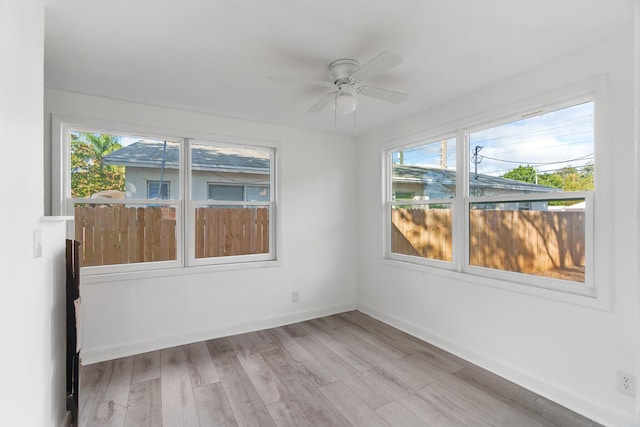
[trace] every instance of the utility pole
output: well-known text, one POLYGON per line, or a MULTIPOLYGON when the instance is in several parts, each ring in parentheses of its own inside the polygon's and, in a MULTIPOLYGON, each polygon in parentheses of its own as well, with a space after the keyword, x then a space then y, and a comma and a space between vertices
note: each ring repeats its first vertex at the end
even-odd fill
POLYGON ((446 169, 447 167, 447 141, 443 139, 440 143, 440 168, 442 169, 446 169))
POLYGON ((472 159, 471 159, 474 164, 474 169, 475 179, 477 179, 478 175, 477 170, 477 166, 482 160, 479 156, 479 152, 484 148, 481 146, 475 146, 473 152, 472 159))
POLYGON ((402 150, 400 151, 399 152, 399 164, 402 165, 403 165, 404 157, 404 151, 402 150))

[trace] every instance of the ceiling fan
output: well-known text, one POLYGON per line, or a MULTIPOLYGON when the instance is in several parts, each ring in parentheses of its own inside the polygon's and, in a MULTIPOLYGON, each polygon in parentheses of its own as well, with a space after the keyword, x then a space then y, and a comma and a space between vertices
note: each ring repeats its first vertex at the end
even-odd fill
POLYGON ((376 87, 364 85, 363 82, 380 74, 402 63, 402 59, 394 53, 382 52, 367 63, 361 66, 357 60, 351 59, 339 59, 329 63, 329 81, 317 80, 310 80, 301 78, 282 76, 268 76, 272 81, 301 83, 336 89, 327 94, 310 107, 308 112, 319 112, 333 102, 336 113, 345 115, 355 112, 358 103, 357 94, 394 103, 400 103, 408 99, 408 94, 376 87))

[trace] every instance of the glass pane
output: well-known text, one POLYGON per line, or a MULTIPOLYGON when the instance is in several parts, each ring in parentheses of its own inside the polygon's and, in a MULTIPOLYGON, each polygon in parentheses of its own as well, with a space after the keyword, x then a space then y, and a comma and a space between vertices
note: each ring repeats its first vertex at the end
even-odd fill
POLYGON ((456 165, 455 138, 451 138, 392 152, 392 200, 424 200, 455 197, 456 185, 456 165))
POLYGON ((269 188, 271 168, 271 150, 258 148, 237 146, 231 147, 197 143, 193 143, 191 147, 191 155, 192 165, 191 176, 192 196, 193 200, 208 200, 241 201, 250 200, 248 192, 250 187, 256 187, 269 188))
POLYGON ((160 261, 176 260, 176 206, 138 206, 99 204, 75 204, 75 239, 80 241, 81 258, 82 266, 95 266, 160 261))
POLYGON ((147 198, 152 199, 168 199, 170 192, 170 182, 151 181, 147 181, 147 198))
POLYGON ((471 197, 492 196, 511 194, 527 194, 566 191, 594 190, 594 102, 582 104, 490 128, 470 134, 470 166, 469 193, 471 197))
POLYGON ((433 204, 429 205, 393 206, 391 218, 391 253, 408 255, 437 260, 451 261, 453 257, 452 248, 452 215, 451 204, 433 204))
POLYGON ((270 190, 268 186, 246 186, 246 201, 270 201, 270 190))
POLYGON ((205 258, 269 253, 269 207, 231 207, 209 206, 198 206, 195 210, 195 258, 205 258))
POLYGON ((579 199, 547 201, 527 201, 524 210, 522 202, 516 200, 502 203, 471 203, 469 225, 469 265, 562 279, 585 283, 585 199, 579 199))
POLYGON ((208 199, 213 200, 236 201, 244 201, 244 186, 233 185, 209 184, 208 199))
POLYGON ((127 135, 117 135, 76 132, 70 132, 71 198, 150 199, 156 198, 179 199, 179 143, 143 138, 127 135), (168 191, 164 194, 160 193, 161 188, 168 191))

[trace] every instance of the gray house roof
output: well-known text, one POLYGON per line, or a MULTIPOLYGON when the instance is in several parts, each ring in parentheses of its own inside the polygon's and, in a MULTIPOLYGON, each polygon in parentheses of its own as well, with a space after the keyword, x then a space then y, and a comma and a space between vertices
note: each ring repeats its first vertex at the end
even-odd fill
MULTIPOLYGON (((262 174, 268 174, 270 167, 269 153, 246 148, 211 146, 197 144, 193 146, 192 169, 205 171, 232 172, 262 174)), ((165 151, 165 144, 161 142, 141 140, 104 156, 104 164, 148 168, 161 168, 164 160, 164 167, 168 169, 179 169, 179 143, 167 142, 165 151)))
MULTIPOLYGON (((398 182, 424 184, 435 187, 441 187, 448 188, 455 187, 456 183, 456 172, 451 170, 418 166, 413 166, 393 164, 392 174, 394 182, 398 182)), ((471 188, 480 188, 536 192, 550 192, 561 191, 556 188, 523 182, 510 179, 479 174, 477 176, 471 172, 469 181, 471 188)))

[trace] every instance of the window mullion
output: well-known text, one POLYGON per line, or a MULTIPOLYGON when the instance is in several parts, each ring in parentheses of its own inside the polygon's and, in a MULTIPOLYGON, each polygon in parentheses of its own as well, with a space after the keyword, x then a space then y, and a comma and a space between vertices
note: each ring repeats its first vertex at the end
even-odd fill
POLYGON ((460 130, 456 132, 456 150, 458 154, 456 157, 456 168, 458 172, 456 175, 456 191, 453 215, 453 253, 454 267, 456 271, 462 271, 464 265, 465 265, 468 252, 466 227, 467 219, 465 200, 468 194, 469 165, 468 134, 465 130, 460 130))
POLYGON ((185 138, 182 145, 183 152, 181 156, 182 161, 180 166, 180 170, 182 186, 181 198, 180 205, 182 209, 182 214, 183 220, 181 225, 182 235, 181 245, 183 254, 182 265, 189 266, 195 256, 194 241, 194 208, 192 201, 192 176, 191 169, 192 165, 191 144, 191 139, 185 138))

